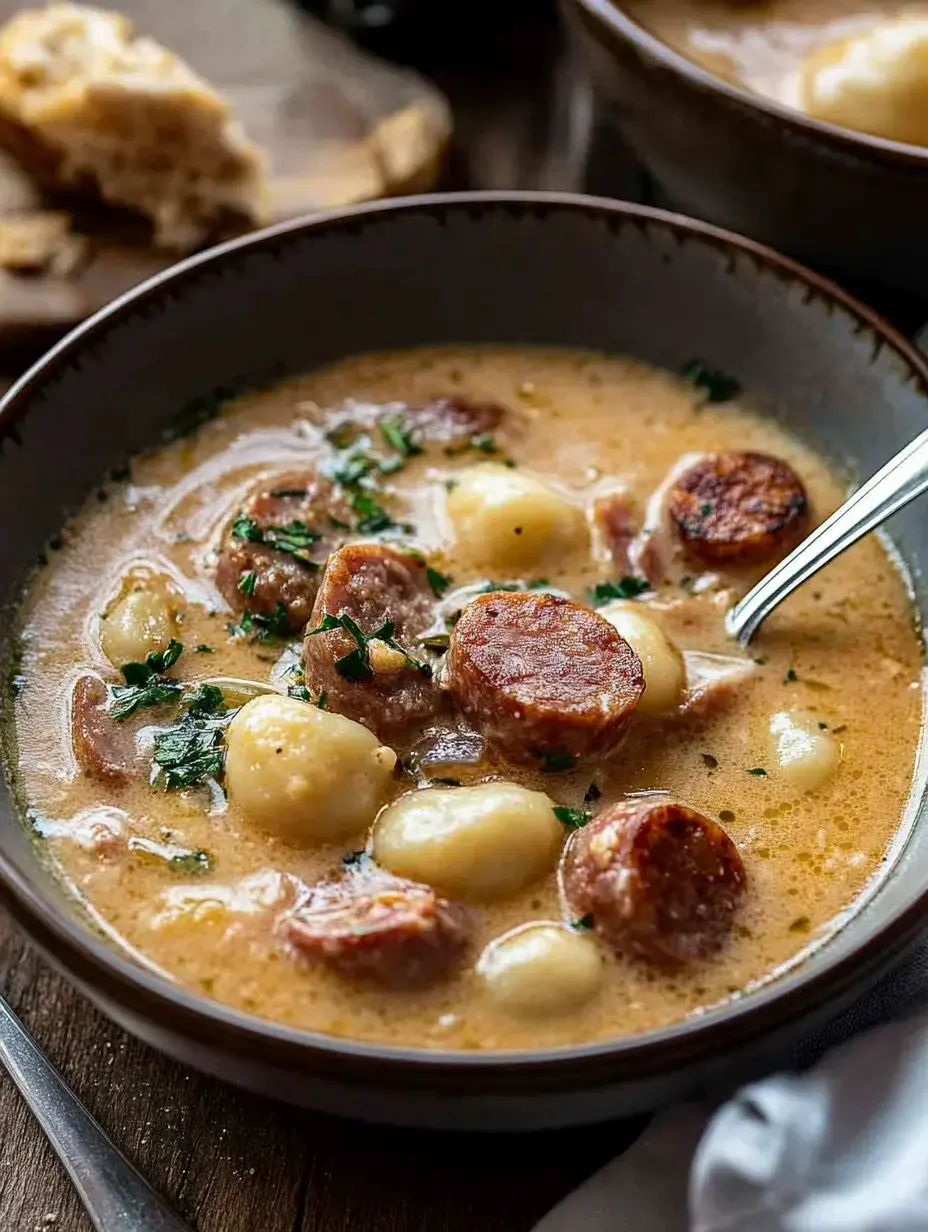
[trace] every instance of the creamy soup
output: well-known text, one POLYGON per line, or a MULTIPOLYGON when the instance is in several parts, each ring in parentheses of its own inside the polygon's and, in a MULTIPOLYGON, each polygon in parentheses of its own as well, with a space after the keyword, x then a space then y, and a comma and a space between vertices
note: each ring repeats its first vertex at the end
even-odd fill
POLYGON ((757 3, 752 0, 629 0, 621 6, 638 22, 676 50, 717 75, 838 126, 910 144, 928 145, 928 6, 853 0, 776 0, 757 3))
POLYGON ((215 416, 132 461, 130 473, 104 482, 53 545, 25 595, 15 682, 15 778, 32 831, 56 874, 112 942, 191 989, 256 1015, 341 1036, 434 1048, 509 1049, 608 1039, 673 1023, 753 987, 831 933, 884 863, 907 802, 921 720, 921 649, 902 576, 874 536, 854 547, 781 607, 745 654, 724 637, 724 612, 772 563, 841 502, 844 488, 822 459, 753 408, 732 379, 697 362, 675 376, 627 359, 572 352, 460 347, 356 358, 224 405, 215 416))

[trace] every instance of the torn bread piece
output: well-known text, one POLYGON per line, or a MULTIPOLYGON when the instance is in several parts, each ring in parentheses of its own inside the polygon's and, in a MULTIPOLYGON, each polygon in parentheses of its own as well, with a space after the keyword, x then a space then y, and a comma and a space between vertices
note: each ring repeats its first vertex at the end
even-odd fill
POLYGON ((260 153, 231 115, 227 102, 176 56, 149 38, 135 37, 131 22, 117 13, 64 3, 17 14, 0 31, 0 138, 46 187, 65 187, 140 211, 151 219, 157 246, 183 251, 200 245, 224 220, 257 224, 264 220, 264 168, 260 153))
POLYGON ((25 273, 47 272, 58 277, 67 277, 74 273, 83 261, 87 247, 85 238, 71 232, 71 217, 63 211, 33 210, 0 217, 0 268, 25 273))

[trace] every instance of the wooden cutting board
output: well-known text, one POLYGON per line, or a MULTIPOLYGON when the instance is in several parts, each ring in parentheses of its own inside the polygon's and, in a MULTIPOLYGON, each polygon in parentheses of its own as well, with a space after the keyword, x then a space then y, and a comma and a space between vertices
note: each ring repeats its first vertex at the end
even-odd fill
MULTIPOLYGON (((364 200, 429 189, 438 177, 450 134, 450 113, 441 93, 415 74, 372 58, 283 0, 124 0, 120 6, 141 33, 149 34, 184 58, 229 98, 250 137, 267 150, 269 165, 269 195, 272 221, 364 200)), ((16 346, 61 332, 136 283, 171 264, 175 257, 149 248, 144 227, 114 213, 82 209, 77 226, 89 236, 88 258, 70 278, 0 272, 0 347, 16 346)), ((0 215, 43 205, 40 196, 15 163, 0 152, 0 215)), ((0 0, 0 22, 27 5, 10 0, 0 0)))

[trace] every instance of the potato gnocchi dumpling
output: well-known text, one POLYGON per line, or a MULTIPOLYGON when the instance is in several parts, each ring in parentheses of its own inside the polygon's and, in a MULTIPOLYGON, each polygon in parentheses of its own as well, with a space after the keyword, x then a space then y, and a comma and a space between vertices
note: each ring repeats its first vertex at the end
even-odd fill
POLYGON ((509 570, 534 567, 561 558, 567 553, 586 549, 589 534, 584 512, 566 497, 536 477, 498 463, 485 463, 459 473, 447 497, 446 511, 453 527, 458 553, 491 570, 509 570))
POLYGON ((681 653, 654 619, 643 610, 641 604, 624 600, 615 600, 598 609, 600 615, 611 623, 637 654, 641 661, 645 680, 645 690, 636 708, 640 714, 650 717, 666 712, 680 703, 686 682, 685 664, 681 653))
POLYGON ((778 774, 800 793, 814 791, 830 779, 837 770, 841 756, 840 744, 818 717, 807 712, 794 710, 775 713, 770 719, 770 733, 778 774))
POLYGON ((118 668, 127 663, 144 661, 148 653, 164 651, 177 630, 177 615, 176 604, 165 586, 158 581, 146 582, 138 581, 100 616, 99 633, 101 649, 112 664, 118 668))
POLYGON ((828 45, 810 54, 802 66, 800 77, 800 105, 813 117, 844 127, 901 142, 928 146, 928 19, 904 19, 828 45))
POLYGON ((582 1007, 596 996, 603 982, 603 961, 595 939, 558 923, 542 921, 520 926, 490 942, 480 956, 476 968, 487 997, 499 1008, 519 1017, 543 1018, 566 1015, 582 1007))
POLYGON ((373 855, 378 862, 397 875, 434 886, 450 896, 479 901, 490 901, 510 895, 551 869, 563 841, 563 827, 557 819, 549 796, 509 782, 493 782, 471 787, 423 789, 405 794, 378 817, 373 836, 373 855))
POLYGON ((231 800, 251 822, 289 842, 311 844, 341 841, 368 827, 387 796, 397 756, 360 723, 289 697, 267 695, 250 700, 234 717, 227 732, 226 782, 231 800))

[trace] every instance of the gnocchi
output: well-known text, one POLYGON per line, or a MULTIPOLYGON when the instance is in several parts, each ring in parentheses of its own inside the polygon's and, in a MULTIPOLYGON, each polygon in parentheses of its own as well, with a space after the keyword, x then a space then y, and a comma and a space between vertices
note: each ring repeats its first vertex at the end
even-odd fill
POLYGON ((118 668, 127 663, 144 661, 148 654, 165 650, 177 629, 177 616, 176 609, 165 587, 158 583, 145 584, 139 581, 100 617, 99 634, 101 649, 112 664, 118 668))
POLYGON ((586 549, 589 535, 583 510, 535 476, 494 463, 485 463, 461 472, 448 495, 446 508, 458 546, 458 553, 472 557, 475 563, 492 570, 512 570, 532 567, 561 558, 567 553, 586 549))
POLYGON ((820 787, 833 776, 839 764, 841 755, 839 743, 817 716, 801 711, 781 711, 772 716, 769 728, 778 774, 801 793, 813 791, 820 787))
POLYGON ((375 859, 394 874, 431 885, 450 896, 479 901, 491 901, 514 893, 552 868, 563 840, 563 830, 548 796, 510 782, 492 782, 470 787, 432 788, 407 793, 382 812, 373 830, 373 852, 375 859))
POLYGON ((880 26, 863 34, 836 42, 812 53, 803 64, 800 75, 800 105, 812 116, 838 125, 889 139, 923 146, 928 144, 928 18, 903 20, 880 26))
POLYGON ((313 844, 345 840, 370 824, 388 794, 397 755, 359 723, 295 699, 270 694, 251 699, 234 717, 227 731, 226 781, 231 802, 253 823, 289 842, 313 844))
POLYGON ((600 614, 611 623, 637 654, 641 661, 645 680, 645 690, 637 706, 638 712, 644 716, 653 717, 671 709, 680 703, 686 683, 686 672, 682 655, 654 619, 643 610, 640 604, 623 600, 616 600, 598 609, 600 614))
POLYGON ((486 946, 477 962, 476 970, 487 998, 498 1008, 522 1018, 546 1018, 566 1015, 584 1006, 596 996, 603 982, 603 962, 596 942, 589 936, 554 922, 541 921, 521 926, 495 939, 486 946))

